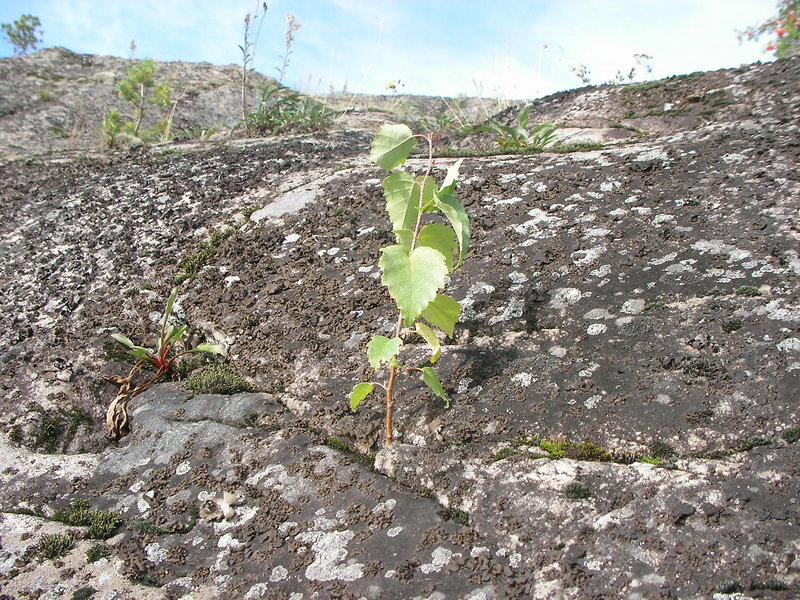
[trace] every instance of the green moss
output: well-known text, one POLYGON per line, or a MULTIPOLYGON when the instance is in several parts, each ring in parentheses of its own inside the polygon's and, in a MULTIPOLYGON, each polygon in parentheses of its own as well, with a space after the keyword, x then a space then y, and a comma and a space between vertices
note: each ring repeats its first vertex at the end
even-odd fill
POLYGON ((118 342, 109 340, 103 343, 103 351, 107 359, 110 361, 122 362, 130 364, 135 364, 139 359, 127 353, 123 345, 118 342))
POLYGON ((565 449, 569 443, 565 442, 551 442, 543 440, 538 443, 540 448, 544 450, 550 454, 552 458, 563 458, 565 454, 565 449))
POLYGON ((575 444, 567 443, 564 449, 564 456, 572 459, 593 462, 609 462, 613 460, 612 454, 596 444, 589 442, 582 442, 575 444))
POLYGON ((233 229, 227 228, 213 233, 209 241, 201 243, 192 254, 184 257, 178 262, 178 267, 183 269, 182 273, 178 274, 175 281, 179 285, 189 279, 195 278, 199 273, 215 256, 219 247, 225 239, 233 233, 233 229))
POLYGON ((785 441, 791 444, 800 441, 800 426, 796 426, 787 429, 782 432, 782 436, 785 441))
POLYGON ((53 516, 53 520, 72 526, 87 527, 86 537, 90 539, 106 539, 112 536, 114 532, 123 522, 122 516, 112 511, 99 511, 91 509, 87 500, 74 500, 67 508, 57 511, 53 516))
POLYGON ((86 552, 87 563, 91 563, 96 562, 111 555, 111 550, 109 546, 103 542, 99 542, 92 545, 86 552))
POLYGON ((81 425, 91 426, 91 417, 82 409, 77 407, 61 408, 52 411, 48 411, 36 405, 30 405, 29 410, 40 415, 39 423, 34 435, 33 447, 42 448, 44 452, 52 454, 57 452, 60 445, 60 452, 65 453, 81 425))
POLYGON ((734 103, 733 99, 729 95, 728 93, 723 90, 719 90, 706 94, 703 99, 703 102, 712 108, 715 108, 730 105, 734 103))
POLYGON ((36 554, 45 559, 54 560, 62 557, 70 551, 76 542, 75 538, 70 535, 54 534, 44 534, 36 547, 36 554))
POLYGON ((362 454, 354 450, 348 445, 337 438, 333 437, 328 437, 326 441, 326 445, 340 452, 349 456, 366 467, 371 470, 374 469, 375 454, 362 454))
POLYGON ((255 389, 237 374, 228 363, 215 363, 198 372, 192 373, 189 377, 185 386, 187 390, 197 394, 218 394, 229 395, 244 392, 251 392, 255 389))
POLYGON ((621 90, 623 94, 631 94, 649 91, 650 90, 659 88, 665 86, 667 82, 664 79, 660 80, 638 83, 625 85, 621 90))
POLYGON ((564 495, 568 498, 573 500, 584 499, 588 498, 592 496, 591 490, 585 483, 575 480, 566 485, 563 490, 564 495))
POLYGON ((187 379, 190 375, 192 373, 204 365, 208 364, 209 360, 207 356, 199 354, 197 354, 181 357, 172 368, 172 371, 178 375, 182 380, 187 379))
POLYGON ((512 447, 508 447, 502 449, 495 454, 491 462, 497 462, 516 454, 517 454, 517 450, 512 447))
POLYGON ((750 297, 755 297, 763 295, 760 289, 754 286, 745 285, 740 287, 735 290, 735 294, 738 295, 750 297))
POLYGON ((733 320, 726 321, 721 324, 721 329, 726 333, 732 333, 739 330, 743 326, 743 322, 741 320, 731 319, 733 320))
POLYGON ((157 525, 145 520, 138 519, 129 524, 129 529, 137 532, 143 535, 150 536, 158 536, 166 534, 168 532, 157 525))
POLYGON ((660 310, 668 306, 668 302, 664 301, 654 301, 646 304, 643 309, 644 312, 647 312, 660 310))
POLYGON ((753 436, 755 437, 748 438, 742 441, 736 448, 737 451, 748 451, 758 447, 771 445, 772 442, 768 439, 762 436, 753 436))
POLYGON ((654 441, 649 447, 650 456, 656 459, 665 460, 671 460, 676 454, 673 448, 668 444, 662 441, 654 441))
POLYGON ((438 511, 438 515, 444 520, 451 520, 459 524, 466 526, 469 524, 469 514, 462 510, 450 508, 443 508, 438 511))
POLYGON ((571 143, 554 145, 548 148, 545 152, 565 154, 565 153, 598 151, 604 149, 605 145, 603 143, 595 142, 573 142, 571 143))
POLYGON ((241 211, 243 216, 244 216, 245 222, 249 222, 253 213, 260 209, 258 204, 251 203, 244 206, 241 211))
POLYGON ((97 593, 96 589, 90 586, 86 586, 78 589, 72 594, 71 600, 87 600, 93 597, 97 593))
POLYGON ((656 466, 660 466, 664 463, 660 459, 656 458, 652 458, 647 456, 637 456, 636 461, 656 466))

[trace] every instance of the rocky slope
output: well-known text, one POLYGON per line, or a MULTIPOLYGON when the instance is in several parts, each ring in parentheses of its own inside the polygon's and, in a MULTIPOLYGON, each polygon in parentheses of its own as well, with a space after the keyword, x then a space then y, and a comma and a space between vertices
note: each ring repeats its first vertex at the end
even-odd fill
MULTIPOLYGON (((7 160, 0 167, 3 218, 0 222, 2 351, 3 486, 0 582, 7 597, 146 598, 564 598, 791 598, 800 593, 799 428, 800 355, 798 126, 800 61, 794 59, 636 86, 587 88, 540 99, 532 107, 533 121, 557 120, 564 140, 596 140, 606 146, 591 152, 473 157, 486 138, 446 136, 442 143, 466 155, 458 192, 474 223, 474 248, 448 288, 465 313, 440 362, 440 375, 454 403, 448 408, 411 380, 401 384, 394 446, 382 451, 382 409, 376 400, 351 415, 345 397, 354 383, 369 375, 363 347, 371 334, 391 329, 394 318, 375 264, 389 238, 380 187, 381 171, 366 160, 372 132, 355 130, 288 138, 188 144, 100 156, 74 154, 7 160), (194 338, 222 343, 229 363, 256 391, 192 395, 180 381, 158 385, 135 399, 132 434, 113 445, 104 438, 103 413, 118 388, 102 377, 127 372, 108 336, 116 330, 150 343, 166 297, 177 279, 183 282, 175 316, 189 324, 194 338), (125 521, 107 542, 108 557, 86 564, 86 529, 53 522, 52 515, 76 500, 121 513, 125 521), (69 553, 54 561, 39 554, 48 534, 68 532, 79 538, 69 553), (215 516, 225 491, 238 496, 230 514, 215 516)), ((511 122, 518 107, 498 116, 511 122)), ((441 159, 437 178, 453 159, 441 159)))

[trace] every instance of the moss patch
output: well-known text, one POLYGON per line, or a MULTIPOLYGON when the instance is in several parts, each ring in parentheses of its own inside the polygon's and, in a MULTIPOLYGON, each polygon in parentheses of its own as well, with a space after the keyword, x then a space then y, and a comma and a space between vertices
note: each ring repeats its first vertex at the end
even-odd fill
POLYGON ((253 387, 238 375, 230 365, 226 363, 216 363, 211 365, 199 372, 192 373, 189 377, 185 386, 187 390, 197 394, 218 394, 229 395, 238 393, 255 391, 253 387))
POLYGON ((87 527, 86 537, 92 539, 106 539, 112 536, 114 532, 123 522, 122 516, 112 511, 99 511, 91 509, 87 500, 74 500, 67 508, 57 511, 53 516, 53 520, 72 526, 87 527))

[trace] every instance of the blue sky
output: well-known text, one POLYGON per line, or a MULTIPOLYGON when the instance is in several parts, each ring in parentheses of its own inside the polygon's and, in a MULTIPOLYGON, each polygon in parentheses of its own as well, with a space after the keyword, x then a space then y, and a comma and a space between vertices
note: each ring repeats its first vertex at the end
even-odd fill
MULTIPOLYGON (((401 93, 457 96, 461 94, 510 99, 532 98, 583 85, 570 68, 582 64, 589 68, 593 84, 610 80, 618 70, 628 71, 634 64, 635 53, 651 55, 652 74, 642 71, 639 79, 652 79, 701 70, 710 70, 772 59, 763 49, 767 41, 738 43, 736 31, 760 23, 776 13, 776 0, 275 0, 267 2, 269 8, 256 49, 255 70, 273 76, 282 59, 287 14, 293 13, 302 27, 295 34, 292 58, 284 83, 305 92, 326 92, 332 89, 368 93, 385 93, 389 82, 402 81, 401 93)), ((244 15, 262 4, 251 0, 0 0, 0 22, 9 23, 25 12, 40 17, 45 47, 59 45, 80 53, 128 56, 131 39, 137 42, 135 57, 239 65, 244 15)), ((10 56, 13 48, 2 38, 0 56, 10 56)))

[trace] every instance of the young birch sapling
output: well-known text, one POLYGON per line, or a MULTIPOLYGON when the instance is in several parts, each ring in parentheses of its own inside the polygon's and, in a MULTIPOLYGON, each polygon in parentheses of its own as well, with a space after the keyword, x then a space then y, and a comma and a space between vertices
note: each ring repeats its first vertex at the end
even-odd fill
POLYGON ((120 384, 120 391, 107 409, 106 420, 110 438, 117 439, 124 437, 129 431, 129 417, 127 411, 127 403, 134 397, 158 381, 168 373, 177 359, 187 354, 200 352, 215 354, 222 354, 221 346, 203 342, 192 349, 175 352, 187 329, 187 325, 179 326, 168 324, 178 292, 177 287, 172 290, 167 302, 159 336, 156 345, 156 349, 152 349, 137 345, 126 336, 120 333, 115 333, 110 336, 125 346, 127 353, 139 359, 125 377, 111 378, 114 382, 120 384), (157 371, 150 379, 132 389, 132 379, 145 364, 151 364, 157 371))
POLYGON ((356 384, 349 396, 351 410, 355 412, 363 401, 379 386, 385 393, 385 445, 390 446, 393 438, 392 416, 394 385, 399 374, 419 373, 426 386, 449 407, 449 400, 432 366, 442 354, 439 331, 451 337, 462 309, 456 300, 438 292, 445 286, 449 274, 461 265, 468 251, 470 236, 470 224, 463 205, 453 196, 462 160, 458 160, 449 168, 442 184, 438 187, 431 173, 433 164, 431 136, 415 135, 406 125, 384 125, 377 132, 371 149, 370 160, 392 173, 383 180, 384 196, 396 243, 382 249, 378 265, 382 272, 382 282, 397 305, 399 313, 393 338, 375 334, 367 345, 367 356, 371 367, 376 370, 388 364, 389 370, 386 382, 364 382, 356 384), (406 336, 416 333, 427 342, 431 353, 427 367, 404 365, 399 360, 406 336), (419 137, 428 143, 428 163, 424 175, 417 177, 401 169, 395 170, 405 164, 419 137), (442 222, 424 222, 433 219, 440 214, 442 222))

